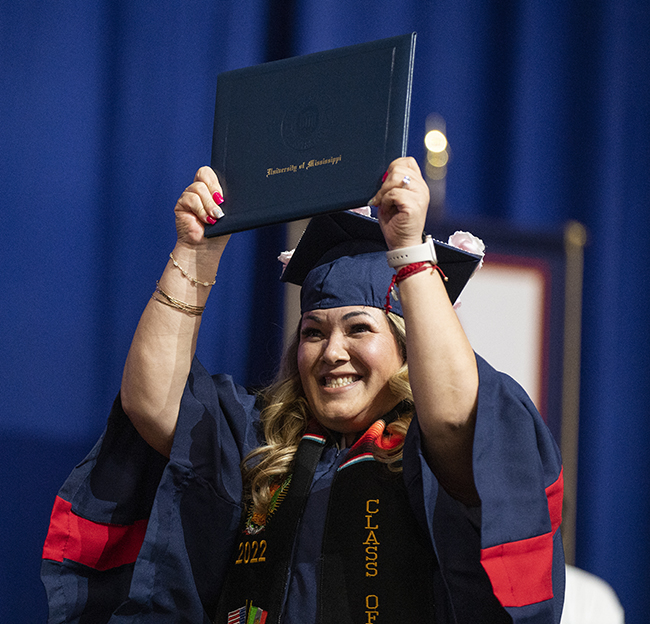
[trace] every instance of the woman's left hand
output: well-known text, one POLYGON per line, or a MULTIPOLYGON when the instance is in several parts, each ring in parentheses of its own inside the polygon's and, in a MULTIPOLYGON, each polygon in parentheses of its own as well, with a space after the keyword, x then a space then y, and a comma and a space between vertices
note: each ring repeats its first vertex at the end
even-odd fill
POLYGON ((419 167, 415 159, 411 157, 398 158, 391 163, 384 177, 382 187, 368 204, 378 207, 378 219, 389 250, 421 244, 429 202, 429 189, 421 174, 419 167))

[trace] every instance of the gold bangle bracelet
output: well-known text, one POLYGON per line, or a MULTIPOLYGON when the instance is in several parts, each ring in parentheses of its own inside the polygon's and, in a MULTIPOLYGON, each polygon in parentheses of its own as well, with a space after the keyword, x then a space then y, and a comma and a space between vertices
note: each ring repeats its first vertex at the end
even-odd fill
POLYGON ((193 316, 201 316, 206 306, 197 306, 186 303, 171 296, 162 289, 157 280, 155 292, 152 295, 152 299, 175 309, 177 309, 193 316))

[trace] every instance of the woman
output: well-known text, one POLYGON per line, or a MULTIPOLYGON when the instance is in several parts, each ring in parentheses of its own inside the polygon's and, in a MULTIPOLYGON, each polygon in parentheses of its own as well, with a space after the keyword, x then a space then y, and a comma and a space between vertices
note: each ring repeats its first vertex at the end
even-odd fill
POLYGON ((44 578, 50 594, 51 622, 76 621, 81 613, 101 613, 102 622, 282 621, 287 622, 438 622, 559 621, 563 587, 563 564, 556 509, 562 493, 558 450, 523 390, 474 355, 454 312, 439 270, 422 240, 429 193, 413 158, 392 162, 374 199, 385 244, 399 271, 399 315, 386 316, 380 286, 387 292, 391 274, 384 252, 340 253, 309 271, 302 288, 302 315, 297 342, 287 355, 280 381, 266 393, 260 440, 257 402, 227 376, 210 377, 194 359, 201 314, 228 238, 205 239, 203 226, 221 217, 222 190, 213 170, 202 167, 175 207, 178 243, 141 319, 126 361, 121 391, 103 440, 61 489, 44 553, 44 578), (109 538, 88 538, 97 523, 109 524, 109 538), (412 264, 408 258, 414 254, 434 262, 412 264), (132 545, 128 549, 112 547, 118 540, 132 545), (110 588, 108 600, 96 587, 110 588), (75 534, 68 527, 74 522, 81 526, 75 534))

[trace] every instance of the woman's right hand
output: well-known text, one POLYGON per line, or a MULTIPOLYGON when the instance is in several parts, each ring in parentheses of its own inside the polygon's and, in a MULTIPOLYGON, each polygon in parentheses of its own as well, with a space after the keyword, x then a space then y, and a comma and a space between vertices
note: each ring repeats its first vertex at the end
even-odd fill
POLYGON ((209 239, 204 236, 205 225, 214 223, 224 215, 220 206, 224 201, 221 185, 215 172, 207 165, 198 170, 191 185, 187 187, 178 200, 174 209, 178 243, 184 246, 196 248, 203 247, 225 246, 229 236, 217 237, 209 239))

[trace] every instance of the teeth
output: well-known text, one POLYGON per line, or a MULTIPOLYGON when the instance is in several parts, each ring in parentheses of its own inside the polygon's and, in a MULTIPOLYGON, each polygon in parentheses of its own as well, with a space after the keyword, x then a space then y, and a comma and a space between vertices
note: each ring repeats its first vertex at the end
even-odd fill
POLYGON ((346 386, 351 384, 355 382, 356 378, 352 376, 347 376, 347 377, 325 378, 325 387, 332 388, 336 388, 346 386))

